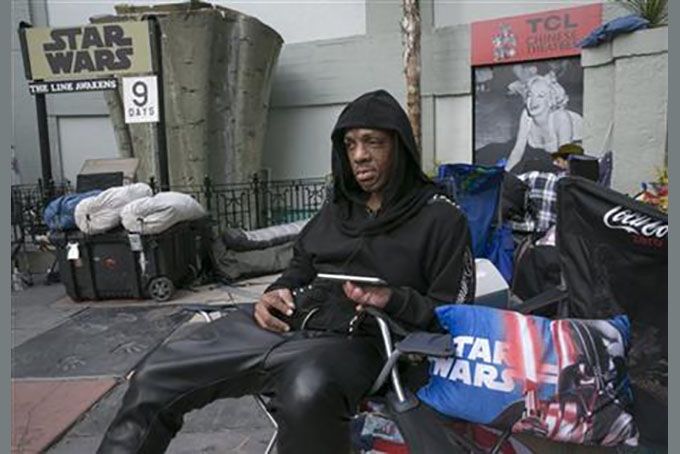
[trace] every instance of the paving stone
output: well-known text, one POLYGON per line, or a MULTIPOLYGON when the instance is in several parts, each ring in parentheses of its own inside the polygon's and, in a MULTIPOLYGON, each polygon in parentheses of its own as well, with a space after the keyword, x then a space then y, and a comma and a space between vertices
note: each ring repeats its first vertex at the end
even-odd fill
MULTIPOLYGON (((239 399, 223 399, 212 403, 201 409, 186 414, 183 428, 171 443, 167 454, 202 453, 230 453, 259 454, 263 453, 273 432, 273 426, 251 396, 247 396, 239 399)), ((69 432, 49 450, 47 454, 89 454, 95 452, 104 434, 120 407, 123 396, 127 388, 127 383, 123 382, 93 406, 69 432)))
POLYGON ((50 329, 67 320, 70 316, 87 308, 87 305, 77 305, 73 304, 66 306, 55 303, 65 295, 64 287, 60 284, 55 284, 49 286, 37 285, 11 294, 12 303, 11 307, 12 337, 12 348, 16 347, 29 339, 50 329))
POLYGON ((107 308, 91 307, 71 317, 60 325, 25 342, 13 350, 12 367, 12 376, 16 378, 107 376, 123 376, 139 362, 144 356, 161 342, 181 323, 189 319, 191 315, 177 307, 127 307, 107 308))
POLYGON ((11 385, 12 393, 12 453, 32 454, 41 452, 63 433, 103 395, 115 385, 115 380, 109 379, 53 380, 13 380, 11 385))

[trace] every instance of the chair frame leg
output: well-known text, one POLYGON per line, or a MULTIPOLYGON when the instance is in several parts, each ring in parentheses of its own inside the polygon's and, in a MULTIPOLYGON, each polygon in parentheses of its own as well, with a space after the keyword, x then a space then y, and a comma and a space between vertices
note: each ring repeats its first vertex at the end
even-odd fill
POLYGON ((499 437, 497 441, 494 446, 490 452, 490 454, 498 454, 500 451, 503 444, 507 441, 510 436, 512 432, 511 429, 506 429, 499 437))
POLYGON ((263 411, 267 416, 274 428, 274 432, 269 442, 264 454, 270 454, 275 446, 278 436, 278 432, 279 428, 278 424, 269 411, 264 400, 261 395, 254 395, 253 397, 263 411))

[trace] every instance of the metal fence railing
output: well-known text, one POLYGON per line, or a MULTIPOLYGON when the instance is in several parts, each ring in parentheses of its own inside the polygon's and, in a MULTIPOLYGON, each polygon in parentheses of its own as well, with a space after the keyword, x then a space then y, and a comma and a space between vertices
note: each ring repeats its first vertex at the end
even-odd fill
MULTIPOLYGON (((267 227, 309 218, 320 209, 327 195, 329 185, 325 178, 317 178, 274 181, 269 181, 258 178, 257 174, 247 183, 213 184, 209 178, 205 179, 202 185, 188 186, 172 186, 170 190, 186 193, 192 196, 202 204, 210 214, 218 234, 231 227, 249 230, 267 227)), ((12 254, 13 258, 21 245, 34 242, 37 236, 46 234, 48 229, 43 220, 43 212, 50 201, 59 196, 74 192, 69 182, 50 185, 46 188, 40 181, 34 185, 15 185, 11 187, 12 225, 12 254)), ((149 183, 156 193, 156 183, 152 178, 149 183)))
POLYGON ((26 184, 11 186, 11 220, 12 260, 21 246, 30 243, 34 243, 37 237, 46 234, 48 229, 43 220, 43 213, 50 201, 60 196, 74 192, 69 181, 44 185, 40 179, 37 184, 30 185, 26 184))
POLYGON ((319 178, 273 181, 261 180, 256 174, 248 183, 213 184, 209 178, 204 179, 203 185, 185 186, 172 186, 170 190, 191 194, 209 211, 219 233, 232 226, 248 230, 267 227, 309 218, 320 209, 327 195, 329 183, 325 179, 319 178))

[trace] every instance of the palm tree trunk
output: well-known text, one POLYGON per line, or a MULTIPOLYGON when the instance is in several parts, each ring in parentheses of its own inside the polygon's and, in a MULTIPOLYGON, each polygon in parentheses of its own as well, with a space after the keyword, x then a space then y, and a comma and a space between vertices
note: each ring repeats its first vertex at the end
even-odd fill
POLYGON ((419 0, 403 0, 404 15, 402 22, 402 39, 404 46, 404 70, 406 78, 407 92, 407 111, 414 133, 419 153, 422 155, 421 108, 421 93, 420 89, 421 61, 421 23, 419 7, 419 0))

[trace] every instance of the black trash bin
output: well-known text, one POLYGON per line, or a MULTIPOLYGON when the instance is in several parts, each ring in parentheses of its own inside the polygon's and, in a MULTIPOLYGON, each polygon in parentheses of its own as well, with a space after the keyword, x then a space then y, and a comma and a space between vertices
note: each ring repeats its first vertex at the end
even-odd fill
POLYGON ((69 296, 75 301, 132 298, 152 298, 158 301, 166 301, 170 299, 175 289, 184 286, 197 277, 205 260, 203 256, 209 233, 208 221, 202 220, 178 223, 162 233, 145 235, 131 234, 122 228, 96 235, 87 235, 77 230, 50 233, 50 240, 56 247, 61 279, 69 296))

